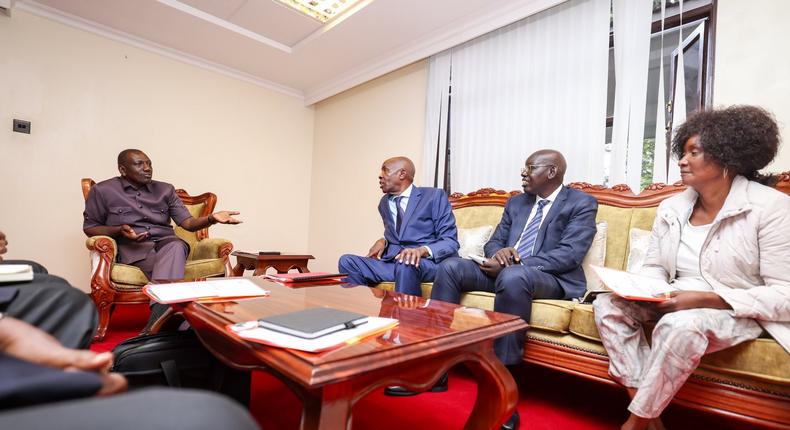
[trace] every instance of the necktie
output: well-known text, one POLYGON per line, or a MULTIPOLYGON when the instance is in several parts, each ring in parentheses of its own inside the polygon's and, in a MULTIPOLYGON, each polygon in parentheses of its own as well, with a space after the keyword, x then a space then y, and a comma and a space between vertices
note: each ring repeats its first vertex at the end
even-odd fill
POLYGON ((522 234, 519 243, 517 251, 521 259, 523 259, 532 255, 534 247, 543 215, 543 208, 550 200, 543 200, 539 201, 535 215, 529 223, 522 234))
POLYGON ((400 235, 400 231, 402 222, 404 216, 404 212, 401 206, 401 200, 404 196, 399 196, 394 198, 394 200, 396 208, 396 232, 400 235))

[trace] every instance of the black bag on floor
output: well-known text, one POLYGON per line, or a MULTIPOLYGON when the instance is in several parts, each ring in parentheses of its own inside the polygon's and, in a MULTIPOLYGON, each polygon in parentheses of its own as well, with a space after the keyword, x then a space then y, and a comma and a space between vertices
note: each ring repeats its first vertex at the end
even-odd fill
POLYGON ((123 374, 129 382, 130 389, 155 385, 205 389, 225 394, 244 405, 248 405, 250 389, 250 372, 232 369, 215 358, 200 342, 193 330, 160 333, 152 335, 137 336, 120 343, 113 349, 114 361, 113 371, 123 374))

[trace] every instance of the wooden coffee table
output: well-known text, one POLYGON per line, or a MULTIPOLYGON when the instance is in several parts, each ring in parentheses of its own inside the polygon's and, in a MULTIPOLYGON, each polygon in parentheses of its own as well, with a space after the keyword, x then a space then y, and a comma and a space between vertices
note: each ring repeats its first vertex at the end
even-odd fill
POLYGON ((279 273, 286 273, 292 269, 296 269, 301 273, 308 272, 307 264, 309 259, 314 259, 313 255, 286 255, 282 254, 272 255, 261 255, 257 253, 253 253, 238 251, 232 253, 236 258, 237 264, 233 268, 233 276, 242 276, 245 270, 254 270, 253 275, 255 276, 264 275, 269 268, 274 268, 279 273))
POLYGON ((217 303, 190 302, 180 309, 207 348, 224 362, 238 369, 258 369, 270 372, 283 381, 304 402, 300 429, 344 429, 349 427, 353 405, 370 392, 391 385, 399 385, 417 391, 426 391, 452 366, 462 363, 470 369, 478 384, 478 395, 465 429, 498 429, 515 409, 517 402, 517 387, 510 374, 493 353, 493 339, 528 327, 518 316, 485 311, 366 287, 346 284, 303 288, 291 288, 260 278, 249 278, 272 293, 269 297, 217 303), (225 329, 225 325, 318 306, 326 306, 370 315, 397 318, 400 324, 391 330, 333 350, 315 354, 273 347, 246 341, 236 337, 225 329))

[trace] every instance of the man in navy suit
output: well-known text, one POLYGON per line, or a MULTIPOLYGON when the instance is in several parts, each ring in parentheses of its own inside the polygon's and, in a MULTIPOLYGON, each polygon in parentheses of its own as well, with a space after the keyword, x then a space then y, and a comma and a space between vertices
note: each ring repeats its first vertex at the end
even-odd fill
POLYGON ((376 241, 365 257, 348 254, 341 256, 338 265, 340 272, 347 273, 349 282, 364 285, 395 281, 396 291, 417 296, 421 295, 420 282, 433 282, 437 264, 449 257, 456 256, 459 248, 455 220, 447 197, 442 189, 412 186, 416 167, 407 157, 395 157, 384 161, 379 176, 380 188, 384 194, 378 206, 384 225, 384 237, 376 241))
MULTIPOLYGON (((487 259, 481 266, 471 260, 456 258, 446 260, 438 268, 432 291, 432 299, 459 303, 461 294, 468 291, 486 291, 495 293, 494 311, 521 316, 526 322, 530 322, 532 299, 568 299, 582 296, 587 287, 581 265, 596 232, 595 220, 598 202, 588 194, 562 186, 567 163, 561 153, 553 150, 540 150, 529 156, 521 173, 524 193, 509 198, 500 222, 484 249, 487 259)), ((495 353, 506 366, 522 362, 525 331, 497 338, 494 343, 495 353)), ((509 429, 518 427, 519 415, 515 413, 502 428, 509 429)))

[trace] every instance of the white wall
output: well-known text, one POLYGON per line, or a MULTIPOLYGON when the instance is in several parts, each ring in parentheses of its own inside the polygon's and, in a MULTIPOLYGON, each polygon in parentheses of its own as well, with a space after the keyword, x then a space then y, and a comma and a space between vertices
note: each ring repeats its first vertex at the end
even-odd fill
MULTIPOLYGON (((365 254, 376 239, 383 236, 383 225, 376 207, 382 195, 377 178, 382 162, 389 157, 404 155, 410 158, 421 172, 423 138, 425 125, 425 97, 427 86, 427 61, 421 61, 316 104, 315 121, 314 161, 311 198, 309 241, 311 253, 318 259, 310 265, 311 270, 335 271, 339 256, 345 253, 365 254)), ((419 173, 414 182, 421 185, 419 173)))
POLYGON ((211 191, 218 195, 218 208, 241 210, 244 225, 211 227, 211 236, 232 239, 237 250, 273 249, 303 253, 308 251, 307 240, 313 133, 313 109, 304 107, 303 101, 169 59, 16 10, 12 18, 0 17, 0 182, 0 229, 8 235, 10 249, 6 257, 35 259, 80 288, 88 289, 89 260, 81 227, 84 204, 80 189, 80 177, 93 177, 96 181, 117 175, 116 156, 121 149, 132 147, 144 150, 154 162, 154 179, 167 181, 194 194, 211 191), (32 135, 11 132, 12 117, 32 121, 32 135), (277 205, 266 200, 279 199, 277 205))
POLYGON ((719 0, 717 13, 714 88, 714 104, 719 107, 734 104, 755 104, 771 110, 776 116, 785 142, 773 164, 766 170, 779 171, 790 171, 790 119, 790 57, 788 47, 790 40, 790 1, 784 0, 743 1, 739 0, 719 0))

